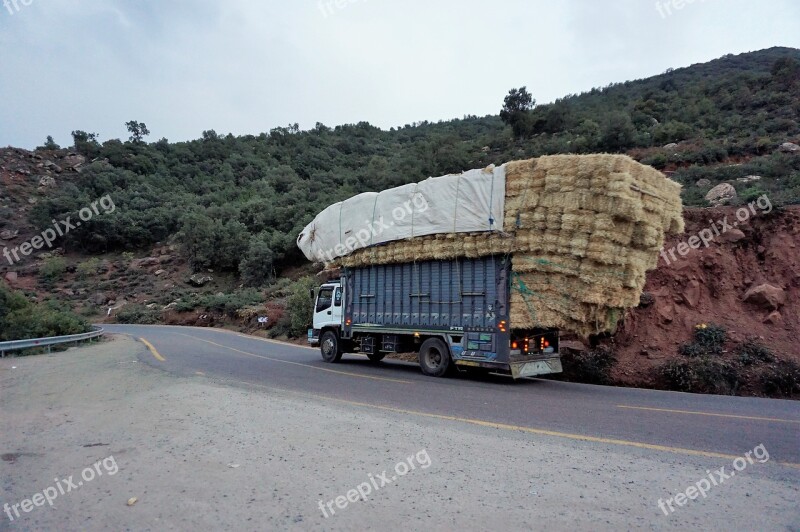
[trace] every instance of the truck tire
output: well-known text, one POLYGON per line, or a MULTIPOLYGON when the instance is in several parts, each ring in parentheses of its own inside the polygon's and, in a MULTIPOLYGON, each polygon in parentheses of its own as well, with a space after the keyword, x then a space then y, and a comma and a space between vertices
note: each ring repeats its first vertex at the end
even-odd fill
POLYGON ((330 363, 335 363, 340 361, 343 353, 342 353, 338 335, 332 331, 325 331, 320 339, 320 345, 321 355, 324 361, 330 363))
POLYGON ((452 365, 449 349, 445 343, 439 338, 430 338, 422 344, 419 353, 419 364, 424 374, 433 377, 441 377, 445 376, 452 365))
POLYGON ((374 354, 367 354, 368 359, 373 363, 377 363, 381 361, 385 358, 386 354, 387 353, 376 353, 374 354))

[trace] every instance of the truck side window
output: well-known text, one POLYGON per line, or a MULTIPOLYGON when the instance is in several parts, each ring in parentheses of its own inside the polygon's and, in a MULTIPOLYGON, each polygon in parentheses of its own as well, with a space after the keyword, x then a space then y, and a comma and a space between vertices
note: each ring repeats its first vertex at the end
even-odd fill
POLYGON ((334 302, 334 306, 339 307, 341 307, 342 303, 342 289, 340 288, 336 288, 335 291, 334 302))
POLYGON ((324 288, 320 290, 317 302, 316 308, 316 312, 320 312, 326 310, 331 307, 333 294, 333 288, 324 288))

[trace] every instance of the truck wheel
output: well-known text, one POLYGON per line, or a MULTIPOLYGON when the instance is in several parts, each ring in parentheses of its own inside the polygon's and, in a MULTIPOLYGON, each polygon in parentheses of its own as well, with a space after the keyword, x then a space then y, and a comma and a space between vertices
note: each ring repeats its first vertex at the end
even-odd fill
POLYGON ((333 331, 325 331, 320 340, 320 344, 321 354, 324 361, 330 363, 335 363, 341 361, 342 353, 338 337, 333 331))
POLYGON ((433 377, 443 377, 451 367, 451 360, 449 350, 446 344, 441 340, 437 338, 430 338, 423 343, 419 352, 419 362, 424 374, 433 377))
POLYGON ((386 354, 384 353, 377 353, 375 354, 367 354, 368 359, 372 362, 375 363, 379 362, 385 358, 386 354))

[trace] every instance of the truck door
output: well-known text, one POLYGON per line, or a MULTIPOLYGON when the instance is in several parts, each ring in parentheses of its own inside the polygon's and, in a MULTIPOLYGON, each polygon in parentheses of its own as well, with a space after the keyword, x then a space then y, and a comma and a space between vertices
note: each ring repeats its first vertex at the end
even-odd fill
POLYGON ((342 286, 321 286, 316 302, 313 324, 314 330, 320 330, 328 326, 338 327, 342 324, 343 308, 342 286))

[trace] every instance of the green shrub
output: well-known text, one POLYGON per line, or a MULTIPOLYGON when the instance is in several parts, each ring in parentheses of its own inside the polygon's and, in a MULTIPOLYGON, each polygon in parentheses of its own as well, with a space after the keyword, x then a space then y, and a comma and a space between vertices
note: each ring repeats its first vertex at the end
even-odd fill
POLYGON ((85 280, 97 274, 100 264, 100 260, 96 258, 92 258, 82 262, 77 266, 76 270, 76 274, 78 279, 85 280))
POLYGON ((770 396, 790 397, 800 393, 800 365, 792 361, 780 361, 775 364, 770 366, 763 371, 760 376, 761 384, 764 392, 770 396))
POLYGON ((237 317, 237 311, 244 308, 249 307, 263 303, 264 299, 261 293, 254 289, 246 289, 227 294, 197 294, 193 293, 179 299, 175 308, 178 312, 187 312, 197 309, 201 309, 205 311, 220 313, 232 318, 237 317))
POLYGON ((51 257, 44 260, 39 272, 41 280, 47 284, 51 284, 61 279, 65 272, 67 267, 66 262, 62 257, 51 257))
POLYGON ((738 367, 725 362, 706 358, 700 358, 691 360, 673 360, 660 367, 658 371, 671 390, 687 392, 735 395, 739 388, 742 380, 738 367))
POLYGON ((161 322, 162 315, 160 311, 155 309, 149 309, 143 305, 133 304, 122 307, 117 311, 116 318, 117 323, 126 324, 140 324, 144 325, 153 324, 157 324, 161 322))
POLYGON ((14 340, 78 334, 88 331, 90 327, 86 320, 63 308, 63 303, 57 302, 33 303, 20 293, 13 292, 0 284, 0 341, 14 340))
POLYGON ((682 345, 679 349, 680 354, 692 358, 713 355, 720 355, 727 339, 727 334, 724 328, 720 326, 712 324, 700 324, 695 327, 694 334, 694 342, 689 344, 682 345))
POLYGON ((752 338, 748 338, 737 350, 737 356, 740 363, 745 366, 749 366, 761 363, 769 363, 775 361, 775 357, 771 350, 761 344, 756 340, 752 338))
POLYGON ((611 371, 617 360, 613 353, 604 347, 589 351, 576 353, 568 352, 562 355, 562 362, 565 378, 570 381, 591 384, 609 384, 612 382, 611 371))

